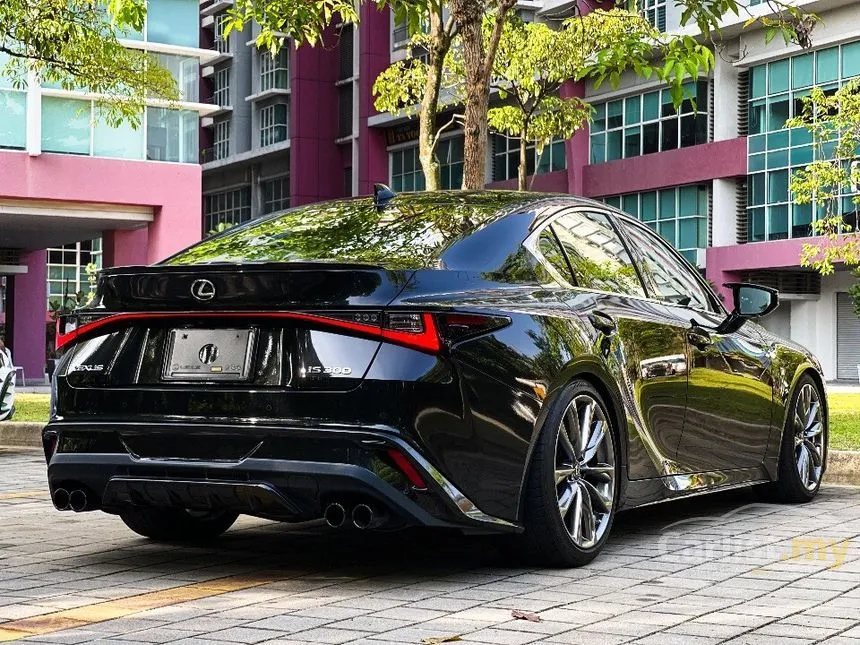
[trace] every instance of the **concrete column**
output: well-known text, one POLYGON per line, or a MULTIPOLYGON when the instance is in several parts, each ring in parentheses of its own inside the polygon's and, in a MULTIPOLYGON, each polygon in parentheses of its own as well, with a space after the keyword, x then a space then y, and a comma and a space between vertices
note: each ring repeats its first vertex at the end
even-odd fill
MULTIPOLYGON (((733 51, 729 49, 716 56, 713 80, 714 108, 711 118, 713 119, 713 140, 717 141, 736 138, 738 134, 738 69, 731 63, 733 51)), ((736 43, 733 50, 737 49, 736 43)))
POLYGON ((102 236, 102 246, 103 250, 102 261, 104 267, 126 266, 133 265, 144 265, 148 263, 147 251, 149 243, 149 233, 147 227, 131 230, 114 230, 104 232, 102 236))
POLYGON ((28 382, 44 383, 46 359, 47 264, 47 250, 41 250, 21 254, 19 261, 27 266, 27 273, 15 275, 11 280, 11 295, 7 328, 12 332, 8 334, 7 340, 12 353, 14 365, 23 367, 28 382))
MULTIPOLYGON (((575 195, 584 195, 583 175, 585 167, 589 165, 589 128, 586 123, 582 128, 574 133, 573 137, 565 141, 565 148, 568 184, 568 192, 575 195)), ((585 98, 585 83, 581 82, 567 81, 562 86, 560 92, 561 99, 574 97, 585 98)))
POLYGON ((738 243, 737 236, 737 185, 735 179, 714 179, 712 183, 712 246, 730 246, 738 243))
POLYGON ((358 35, 359 39, 359 66, 358 101, 359 105, 358 126, 358 194, 372 194, 374 182, 389 183, 388 157, 384 132, 378 128, 369 128, 368 119, 377 113, 373 105, 372 86, 379 74, 387 68, 391 61, 390 26, 390 10, 380 10, 372 3, 364 3, 361 10, 361 21, 358 35))

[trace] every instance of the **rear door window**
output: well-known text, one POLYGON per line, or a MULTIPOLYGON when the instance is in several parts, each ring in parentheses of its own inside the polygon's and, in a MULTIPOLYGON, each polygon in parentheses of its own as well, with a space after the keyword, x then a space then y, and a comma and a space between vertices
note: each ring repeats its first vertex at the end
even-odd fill
POLYGON ((576 210, 560 215, 551 225, 563 248, 574 274, 576 284, 583 288, 605 292, 645 297, 645 292, 633 262, 622 241, 606 215, 595 211, 576 210))

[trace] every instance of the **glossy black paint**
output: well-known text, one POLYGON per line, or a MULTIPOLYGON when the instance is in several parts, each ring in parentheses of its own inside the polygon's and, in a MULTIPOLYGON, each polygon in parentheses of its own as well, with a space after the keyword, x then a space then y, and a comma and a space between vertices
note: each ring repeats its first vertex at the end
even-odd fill
MULTIPOLYGON (((304 207, 229 230, 154 266, 110 269, 101 273, 93 306, 79 313, 81 323, 109 313, 172 312, 181 318, 134 319, 83 337, 69 348, 55 372, 53 416, 44 434, 50 488, 84 486, 96 508, 119 513, 128 504, 201 504, 204 498, 244 512, 291 521, 320 517, 326 503, 342 498, 376 500, 402 522, 514 531, 522 517, 521 492, 542 420, 560 390, 574 378, 587 378, 603 393, 618 431, 622 467, 621 508, 683 495, 775 478, 779 441, 793 387, 804 372, 821 380, 819 364, 809 353, 748 321, 732 332, 719 331, 728 313, 691 266, 686 269, 708 294, 708 311, 656 297, 655 284, 618 222, 639 226, 604 205, 571 197, 507 193, 428 193, 398 196, 378 210, 367 198, 304 207), (237 327, 255 329, 247 382, 167 382, 162 378, 170 329, 237 327), (568 259, 554 245, 554 225, 561 214, 583 211, 606 214, 636 264, 616 274, 568 259), (351 320, 358 314, 380 326, 386 312, 432 312, 443 335, 442 349, 434 353, 318 321, 272 319, 266 312, 302 312, 351 320), (505 323, 473 336, 446 336, 439 316, 452 312, 487 316, 505 323), (593 270, 631 292, 598 291, 577 284, 578 272, 593 270), (387 451, 398 450, 420 474, 426 486, 414 486, 387 451), (211 282, 216 296, 206 302, 194 298, 192 284, 201 278, 211 282), (261 484, 248 490, 230 482, 241 481, 261 484)), ((666 246, 651 231, 641 230, 651 244, 666 246)))

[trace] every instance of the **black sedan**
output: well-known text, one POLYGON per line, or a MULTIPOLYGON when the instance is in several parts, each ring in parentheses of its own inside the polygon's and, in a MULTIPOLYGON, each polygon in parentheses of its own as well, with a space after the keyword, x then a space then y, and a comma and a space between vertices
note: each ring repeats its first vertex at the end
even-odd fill
POLYGON ((203 241, 153 266, 113 268, 100 273, 93 303, 61 321, 57 344, 66 350, 54 376, 52 415, 43 435, 51 494, 57 509, 116 513, 134 532, 159 540, 207 539, 220 535, 243 513, 290 523, 322 519, 333 529, 358 530, 416 525, 508 534, 529 554, 556 566, 590 562, 606 541, 617 511, 695 494, 761 484, 763 493, 787 502, 806 502, 816 495, 826 466, 827 408, 820 364, 807 350, 774 336, 752 321, 777 307, 777 293, 765 287, 735 283, 729 312, 697 271, 648 227, 600 203, 571 197, 505 192, 393 194, 381 187, 376 196, 309 205, 247 222, 203 241))

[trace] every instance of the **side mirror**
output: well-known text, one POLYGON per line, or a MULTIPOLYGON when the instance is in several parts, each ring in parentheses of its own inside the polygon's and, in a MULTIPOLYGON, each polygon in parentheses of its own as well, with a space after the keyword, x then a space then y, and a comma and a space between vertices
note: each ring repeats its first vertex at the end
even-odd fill
POLYGON ((770 313, 778 307, 779 303, 778 292, 774 289, 758 285, 746 283, 727 283, 723 286, 731 288, 733 293, 733 303, 734 309, 718 328, 719 333, 730 333, 740 328, 746 320, 762 317, 770 313))

